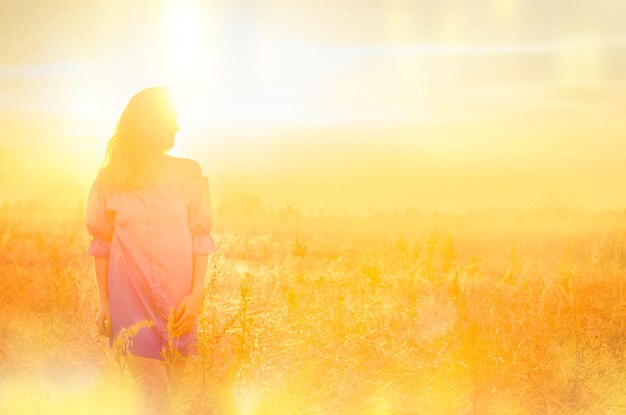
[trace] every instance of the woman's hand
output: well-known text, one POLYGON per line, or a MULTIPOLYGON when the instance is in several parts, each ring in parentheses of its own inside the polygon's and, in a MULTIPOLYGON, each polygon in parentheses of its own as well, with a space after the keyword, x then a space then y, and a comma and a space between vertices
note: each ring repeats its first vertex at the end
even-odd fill
POLYGON ((182 298, 173 316, 172 330, 174 337, 179 337, 186 333, 191 329, 197 318, 202 304, 202 294, 193 292, 182 298))
POLYGON ((112 334, 111 320, 110 315, 110 310, 108 305, 103 306, 101 305, 100 309, 96 318, 95 323, 98 328, 99 334, 110 338, 112 334))

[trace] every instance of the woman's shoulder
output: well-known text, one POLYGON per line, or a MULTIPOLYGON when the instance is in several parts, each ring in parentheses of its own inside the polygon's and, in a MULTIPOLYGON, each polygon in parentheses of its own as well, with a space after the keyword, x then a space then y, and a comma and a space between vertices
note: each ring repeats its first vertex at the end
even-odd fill
POLYGON ((100 187, 107 187, 107 186, 110 182, 110 168, 109 166, 105 166, 99 170, 92 184, 92 185, 100 187))
POLYGON ((174 170, 182 176, 182 178, 189 179, 196 179, 202 175, 201 168, 199 164, 195 160, 170 156, 168 155, 168 159, 171 164, 174 168, 174 170))

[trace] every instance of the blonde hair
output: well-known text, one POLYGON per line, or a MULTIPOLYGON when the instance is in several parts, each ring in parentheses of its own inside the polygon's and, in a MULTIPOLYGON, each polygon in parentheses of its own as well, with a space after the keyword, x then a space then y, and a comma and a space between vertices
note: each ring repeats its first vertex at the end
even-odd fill
POLYGON ((167 87, 151 87, 142 90, 133 96, 128 103, 119 120, 113 134, 108 143, 105 158, 98 174, 99 180, 117 190, 124 191, 131 190, 142 186, 152 179, 156 173, 158 157, 173 146, 173 137, 178 129, 177 120, 177 112, 174 107, 167 87))

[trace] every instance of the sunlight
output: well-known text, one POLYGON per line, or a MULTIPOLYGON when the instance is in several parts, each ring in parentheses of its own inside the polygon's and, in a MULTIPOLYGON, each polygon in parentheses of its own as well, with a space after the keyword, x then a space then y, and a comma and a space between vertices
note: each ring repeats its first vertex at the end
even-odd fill
POLYGON ((451 5, 446 8, 442 17, 441 26, 441 40, 445 43, 459 43, 462 38, 462 9, 457 5, 451 5))
POLYGON ((90 126, 97 118, 100 113, 100 99, 99 101, 100 94, 98 94, 94 87, 89 87, 86 85, 81 85, 79 89, 77 90, 72 104, 73 106, 73 112, 77 117, 79 121, 85 125, 90 126))
POLYGON ((198 2, 191 0, 183 1, 170 1, 166 3, 163 15, 163 41, 169 71, 168 84, 171 88, 172 95, 179 111, 179 123, 181 129, 192 126, 202 114, 202 91, 207 91, 207 80, 210 76, 207 59, 209 42, 205 19, 206 11, 198 2))
POLYGON ((188 0, 167 3, 164 15, 164 25, 163 29, 164 43, 173 80, 176 84, 193 82, 198 79, 187 79, 187 75, 201 73, 204 64, 202 52, 206 45, 206 31, 201 18, 203 11, 196 2, 188 0))
POLYGON ((386 390, 379 390, 372 398, 372 405, 369 411, 365 412, 372 415, 389 415, 394 413, 393 409, 394 403, 394 397, 392 391, 386 390))
POLYGON ((238 130, 261 130, 290 125, 315 125, 333 122, 340 115, 336 111, 322 109, 322 103, 329 99, 329 90, 337 81, 328 78, 335 64, 330 58, 328 49, 276 37, 269 26, 259 25, 251 29, 240 24, 226 30, 215 22, 220 15, 220 8, 211 7, 193 0, 167 2, 163 10, 162 32, 166 63, 169 69, 167 79, 179 109, 179 124, 182 130, 187 131, 191 140, 197 136, 190 131, 205 133, 209 129, 217 127, 238 130))
POLYGON ((496 17, 502 22, 510 22, 516 14, 518 5, 518 0, 493 0, 493 7, 496 17))
POLYGON ((403 1, 396 1, 391 3, 388 8, 388 23, 387 27, 389 40, 395 44, 409 42, 413 39, 415 25, 409 10, 409 6, 406 1, 402 0, 403 1))
MULTIPOLYGON (((574 47, 566 48, 559 54, 557 63, 558 73, 561 79, 565 80, 594 78, 600 75, 603 57, 603 45, 593 41, 587 40, 587 42, 581 42, 578 47, 574 47)), ((598 37, 590 35, 585 38, 587 39, 594 39, 598 37)))
POLYGON ((3 389, 0 393, 0 407, 4 413, 19 414, 51 413, 58 414, 73 414, 96 413, 105 406, 108 412, 120 415, 133 413, 134 397, 131 388, 102 377, 98 378, 85 371, 75 371, 55 380, 49 379, 18 377, 4 378, 3 389))
POLYGON ((626 413, 626 194, 621 178, 626 174, 626 61, 625 0, 585 1, 460 0, 310 1, 157 0, 149 1, 70 0, 63 2, 4 1, 0 23, 0 251, 0 414, 220 414, 225 415, 572 414, 626 413))
POLYGON ((252 389, 238 385, 233 391, 233 396, 237 410, 237 415, 252 415, 257 413, 259 403, 260 399, 258 392, 252 389))

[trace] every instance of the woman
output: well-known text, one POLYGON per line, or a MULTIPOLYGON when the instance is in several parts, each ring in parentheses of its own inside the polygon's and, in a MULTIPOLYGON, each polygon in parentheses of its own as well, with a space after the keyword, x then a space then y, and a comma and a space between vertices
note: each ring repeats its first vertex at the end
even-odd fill
POLYGON ((86 210, 86 227, 93 238, 87 252, 93 257, 101 307, 95 320, 100 333, 110 338, 110 346, 119 347, 125 336, 122 330, 138 322, 139 331, 120 350, 133 377, 141 386, 144 405, 148 413, 160 413, 164 411, 171 393, 175 391, 184 370, 186 357, 196 354, 197 337, 196 328, 197 316, 201 305, 208 258, 217 248, 210 234, 213 223, 208 181, 195 161, 172 157, 165 152, 173 147, 175 135, 178 130, 176 111, 172 105, 167 89, 162 87, 144 89, 132 97, 123 113, 109 142, 104 163, 91 187, 86 210))

